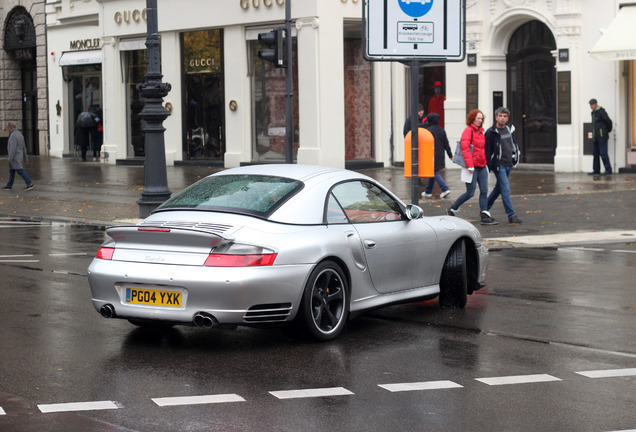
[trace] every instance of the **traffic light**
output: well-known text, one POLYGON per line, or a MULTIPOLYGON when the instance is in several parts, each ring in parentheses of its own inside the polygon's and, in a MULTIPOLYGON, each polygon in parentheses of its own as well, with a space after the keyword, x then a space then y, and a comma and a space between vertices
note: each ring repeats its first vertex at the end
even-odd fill
POLYGON ((285 68, 286 66, 284 59, 283 28, 278 28, 265 33, 258 33, 258 40, 271 49, 269 49, 258 51, 258 57, 265 60, 273 63, 276 68, 285 68))

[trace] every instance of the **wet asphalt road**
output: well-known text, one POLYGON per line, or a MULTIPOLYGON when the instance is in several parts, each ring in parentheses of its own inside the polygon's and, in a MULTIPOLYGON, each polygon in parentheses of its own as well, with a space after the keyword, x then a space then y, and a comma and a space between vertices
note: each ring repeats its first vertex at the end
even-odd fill
POLYGON ((491 252, 487 288, 470 297, 466 310, 447 312, 439 310, 436 301, 395 306, 368 313, 352 322, 341 339, 324 345, 290 338, 277 329, 203 330, 181 326, 162 333, 138 329, 125 321, 104 319, 92 308, 85 271, 104 235, 100 228, 62 223, 27 223, 4 219, 0 221, 0 400, 0 431, 154 431, 460 431, 608 431, 636 429, 636 379, 636 291, 633 284, 636 249, 635 243, 596 244, 576 247, 498 250, 491 252), (285 391, 323 389, 331 395, 294 398, 285 391), (164 399, 211 395, 202 405, 190 399, 164 399), (62 407, 61 403, 84 403, 80 406, 62 407), (503 385, 513 375, 518 383, 503 385))

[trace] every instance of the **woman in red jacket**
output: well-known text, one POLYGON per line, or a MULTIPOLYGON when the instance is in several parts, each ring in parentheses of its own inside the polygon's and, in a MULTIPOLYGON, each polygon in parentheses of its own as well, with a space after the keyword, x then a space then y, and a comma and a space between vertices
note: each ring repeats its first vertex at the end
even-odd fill
POLYGON ((485 143, 484 130, 482 126, 485 118, 484 114, 478 109, 474 109, 469 112, 466 122, 467 126, 461 137, 461 144, 462 154, 468 170, 472 175, 472 181, 466 184, 466 192, 460 196, 447 211, 448 215, 455 216, 462 204, 474 196, 477 184, 479 184, 480 193, 479 200, 481 223, 483 225, 494 225, 499 223, 491 217, 487 206, 488 194, 488 176, 487 159, 485 151, 485 143))

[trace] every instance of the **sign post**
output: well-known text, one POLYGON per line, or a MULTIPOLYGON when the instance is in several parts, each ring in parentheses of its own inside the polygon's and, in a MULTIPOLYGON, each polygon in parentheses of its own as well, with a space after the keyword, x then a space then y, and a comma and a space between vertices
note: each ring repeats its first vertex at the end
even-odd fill
POLYGON ((417 205, 419 200, 418 137, 418 118, 419 68, 423 62, 459 62, 465 59, 465 29, 466 25, 465 12, 465 0, 364 0, 363 9, 364 58, 370 61, 400 61, 411 66, 411 163, 411 193, 412 203, 417 205))

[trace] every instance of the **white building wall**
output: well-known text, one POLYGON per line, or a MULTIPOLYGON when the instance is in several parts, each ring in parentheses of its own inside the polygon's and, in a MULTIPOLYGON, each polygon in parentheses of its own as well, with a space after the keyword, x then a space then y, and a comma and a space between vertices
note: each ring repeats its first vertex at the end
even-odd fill
MULTIPOLYGON (((524 23, 536 19, 546 24, 553 33, 558 48, 569 48, 569 62, 556 62, 556 71, 571 71, 571 124, 558 124, 555 171, 591 171, 592 155, 583 155, 583 123, 590 119, 588 100, 593 96, 605 107, 616 126, 610 141, 610 158, 617 168, 626 164, 623 85, 619 63, 594 61, 587 52, 600 37, 599 28, 607 27, 617 13, 619 0, 607 0, 601 8, 598 3, 579 0, 541 0, 489 1, 467 0, 467 53, 477 53, 477 67, 467 67, 466 62, 446 64, 446 129, 451 143, 457 140, 465 126, 466 110, 466 74, 479 74, 479 107, 487 116, 487 126, 493 120, 492 91, 502 91, 506 102, 506 51, 511 35, 524 23)), ((285 9, 283 0, 261 0, 257 2, 242 0, 158 0, 159 30, 162 42, 162 73, 172 89, 164 101, 172 106, 172 115, 164 122, 167 164, 182 159, 182 92, 180 32, 222 27, 224 38, 226 168, 251 161, 252 113, 246 30, 284 25, 285 9), (228 104, 237 101, 238 110, 231 111, 228 104)), ((71 40, 101 38, 103 51, 102 78, 105 128, 104 149, 109 155, 109 164, 133 154, 127 146, 126 87, 119 42, 124 38, 145 37, 147 23, 142 17, 145 0, 59 0, 47 2, 48 55, 49 93, 49 112, 54 113, 58 99, 63 108, 61 116, 50 115, 51 156, 60 157, 72 151, 72 131, 69 127, 69 105, 67 84, 63 82, 59 59, 71 40)), ((297 162, 337 166, 345 166, 344 125, 343 21, 361 21, 363 2, 359 0, 319 1, 294 1, 292 9, 298 46, 298 80, 300 140, 297 162)), ((408 69, 399 62, 373 62, 373 144, 375 160, 387 164, 404 161, 402 126, 407 115, 406 96, 408 69)))

